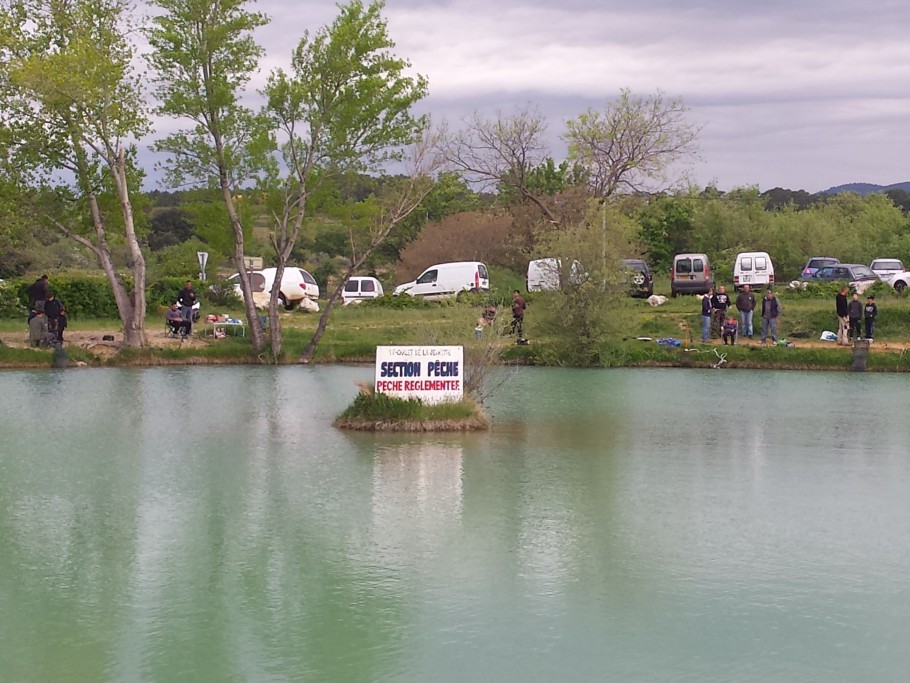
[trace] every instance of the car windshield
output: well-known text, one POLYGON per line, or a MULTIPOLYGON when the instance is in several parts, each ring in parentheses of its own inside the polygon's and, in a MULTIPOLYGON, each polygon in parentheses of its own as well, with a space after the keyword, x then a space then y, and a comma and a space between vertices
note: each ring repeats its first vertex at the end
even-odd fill
POLYGON ((853 275, 855 279, 871 279, 879 277, 867 266, 860 265, 853 267, 853 275))
POLYGON ((903 266, 901 260, 875 260, 872 265, 872 270, 903 270, 903 266))
POLYGON ((818 269, 835 264, 838 262, 836 259, 830 258, 814 258, 809 260, 809 263, 807 264, 807 268, 813 268, 818 269))

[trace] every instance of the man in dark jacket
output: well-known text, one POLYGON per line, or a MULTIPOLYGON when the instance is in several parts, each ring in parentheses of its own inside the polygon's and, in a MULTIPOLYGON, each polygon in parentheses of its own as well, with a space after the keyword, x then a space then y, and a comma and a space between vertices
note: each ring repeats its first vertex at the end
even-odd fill
POLYGON ((53 292, 49 292, 44 307, 47 320, 48 332, 59 340, 59 326, 61 314, 64 308, 62 302, 57 298, 53 292))
POLYGON ((523 338, 523 318, 526 307, 526 303, 518 290, 514 290, 513 294, 511 307, 513 318, 511 325, 510 334, 517 334, 519 338, 523 338))
POLYGON ((197 301, 197 295, 193 288, 193 284, 191 280, 187 280, 183 289, 179 290, 177 302, 180 304, 183 318, 188 323, 187 328, 187 334, 190 333, 193 320, 193 307, 197 301))
POLYGON ((780 311, 780 304, 769 287, 762 301, 762 331, 760 341, 763 345, 765 342, 770 331, 772 343, 776 343, 778 339, 778 319, 780 311))
POLYGON ((35 310, 43 310, 49 291, 48 277, 45 273, 26 290, 31 300, 31 308, 35 310))
POLYGON ((720 285, 711 300, 712 312, 711 336, 715 338, 719 338, 721 334, 721 330, 726 314, 726 309, 730 306, 731 302, 729 297, 726 293, 724 285, 720 285))
POLYGON ((701 343, 707 343, 710 329, 710 325, 712 318, 712 302, 714 294, 713 288, 709 288, 708 292, 704 296, 701 301, 701 343))
POLYGON ((756 299, 752 292, 749 284, 745 284, 736 299, 736 307, 739 312, 739 336, 741 338, 746 336, 751 339, 753 335, 753 313, 756 306, 756 299))
POLYGON ((849 345, 848 332, 849 334, 849 321, 848 298, 847 296, 848 288, 845 284, 836 296, 836 312, 838 319, 837 343, 840 345, 849 345))

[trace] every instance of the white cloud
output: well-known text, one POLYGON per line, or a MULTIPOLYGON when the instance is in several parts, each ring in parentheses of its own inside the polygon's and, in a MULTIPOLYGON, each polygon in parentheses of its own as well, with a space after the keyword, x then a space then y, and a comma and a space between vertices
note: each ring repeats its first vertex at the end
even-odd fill
MULTIPOLYGON (((491 111, 534 102, 549 116, 555 155, 559 153, 558 137, 564 119, 590 106, 600 107, 624 86, 645 94, 659 89, 682 98, 692 109, 692 121, 704 125, 701 140, 703 162, 695 167, 700 182, 716 180, 721 187, 758 183, 763 189, 781 185, 813 191, 852 181, 891 183, 910 179, 905 160, 910 154, 905 112, 910 111, 910 42, 905 39, 904 1, 884 0, 872 6, 847 0, 747 3, 731 0, 708 0, 684 6, 676 0, 565 0, 558 5, 544 0, 453 1, 387 0, 385 14, 398 54, 409 59, 416 71, 429 77, 431 95, 420 110, 457 119, 476 110, 491 111)), ((300 2, 265 0, 252 7, 269 15, 273 22, 256 34, 269 55, 251 86, 260 88, 272 67, 283 66, 305 30, 314 31, 337 16, 335 0, 300 2)))

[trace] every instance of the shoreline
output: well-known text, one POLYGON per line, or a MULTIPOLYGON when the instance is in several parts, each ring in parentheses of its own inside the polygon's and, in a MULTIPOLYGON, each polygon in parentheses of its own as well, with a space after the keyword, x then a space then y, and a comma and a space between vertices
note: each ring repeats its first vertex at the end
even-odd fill
MULTIPOLYGON (((712 344, 700 345, 687 351, 682 347, 665 348, 649 342, 625 340, 604 343, 598 363, 579 367, 596 368, 634 367, 651 368, 712 368, 720 362, 721 369, 820 371, 852 371, 853 347, 843 347, 816 340, 795 340, 795 347, 763 346, 753 339, 731 346, 712 344)), ((141 349, 125 349, 116 341, 103 341, 102 336, 112 334, 122 337, 118 331, 108 328, 68 333, 64 349, 67 353, 67 368, 98 367, 150 367, 192 365, 297 365, 296 361, 266 362, 257 354, 233 344, 219 346, 220 340, 199 337, 183 340, 166 337, 163 332, 148 333, 149 345, 141 349)), ((29 347, 23 333, 0 333, 0 369, 36 369, 53 367, 52 349, 36 349, 29 347)), ((910 372, 910 343, 876 341, 869 350, 866 372, 910 372)), ((539 367, 562 367, 558 362, 551 362, 553 349, 545 343, 534 344, 520 347, 503 343, 497 365, 521 365, 539 367)), ((314 358, 311 364, 372 364, 375 358, 362 352, 347 354, 329 345, 327 354, 314 358)))

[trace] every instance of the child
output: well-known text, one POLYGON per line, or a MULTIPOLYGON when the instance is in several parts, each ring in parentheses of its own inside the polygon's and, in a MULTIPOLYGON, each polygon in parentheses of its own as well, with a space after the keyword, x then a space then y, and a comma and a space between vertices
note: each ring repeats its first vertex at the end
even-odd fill
POLYGON ((859 299, 858 293, 853 293, 852 298, 848 304, 848 313, 849 325, 848 340, 860 339, 862 334, 861 323, 863 316, 863 306, 859 299))
POLYGON ((864 309, 865 338, 869 340, 873 340, 875 320, 877 316, 877 308, 874 295, 869 295, 864 309))
POLYGON ((729 340, 730 345, 735 345, 735 341, 737 333, 737 320, 731 317, 729 317, 724 320, 722 327, 722 336, 724 345, 727 345, 729 340))
POLYGON ((65 307, 62 307, 59 316, 58 320, 56 337, 58 342, 62 345, 64 341, 64 331, 67 326, 67 312, 65 307))

